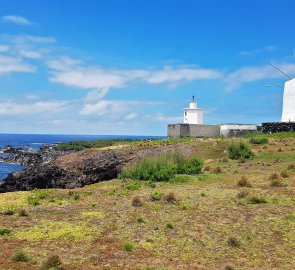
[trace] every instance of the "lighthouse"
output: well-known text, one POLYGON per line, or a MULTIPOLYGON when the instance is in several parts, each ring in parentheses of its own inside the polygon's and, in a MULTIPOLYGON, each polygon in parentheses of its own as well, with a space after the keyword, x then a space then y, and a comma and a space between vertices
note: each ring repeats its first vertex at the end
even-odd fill
POLYGON ((193 101, 189 103, 189 108, 185 108, 184 111, 184 119, 183 123, 186 124, 203 124, 203 111, 202 109, 197 107, 197 103, 195 102, 195 98, 193 94, 192 100, 193 101))

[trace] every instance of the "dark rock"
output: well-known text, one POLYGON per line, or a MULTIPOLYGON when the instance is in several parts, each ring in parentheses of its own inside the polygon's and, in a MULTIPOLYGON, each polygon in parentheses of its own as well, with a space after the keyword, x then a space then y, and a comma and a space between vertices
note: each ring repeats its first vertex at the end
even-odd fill
POLYGON ((265 123, 262 123, 262 132, 264 133, 268 133, 268 134, 272 133, 285 132, 295 132, 295 122, 269 122, 265 123))

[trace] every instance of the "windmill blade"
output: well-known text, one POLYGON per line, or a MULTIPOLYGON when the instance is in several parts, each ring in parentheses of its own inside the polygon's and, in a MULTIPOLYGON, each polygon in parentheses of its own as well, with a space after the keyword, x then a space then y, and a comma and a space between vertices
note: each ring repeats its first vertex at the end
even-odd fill
POLYGON ((269 64, 281 73, 289 79, 292 79, 292 77, 291 77, 281 70, 274 65, 272 63, 268 61, 269 64))
POLYGON ((263 86, 267 87, 280 86, 284 85, 282 84, 268 84, 263 86))

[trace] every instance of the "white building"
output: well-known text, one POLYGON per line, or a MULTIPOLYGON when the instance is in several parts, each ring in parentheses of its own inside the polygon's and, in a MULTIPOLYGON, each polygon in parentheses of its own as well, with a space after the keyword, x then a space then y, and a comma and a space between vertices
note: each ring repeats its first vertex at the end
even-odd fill
POLYGON ((202 109, 197 107, 197 104, 194 99, 194 95, 191 103, 190 101, 189 108, 184 108, 184 124, 203 124, 203 111, 202 109))
POLYGON ((293 80, 286 81, 284 87, 283 106, 281 122, 295 122, 295 79, 291 79, 293 80))

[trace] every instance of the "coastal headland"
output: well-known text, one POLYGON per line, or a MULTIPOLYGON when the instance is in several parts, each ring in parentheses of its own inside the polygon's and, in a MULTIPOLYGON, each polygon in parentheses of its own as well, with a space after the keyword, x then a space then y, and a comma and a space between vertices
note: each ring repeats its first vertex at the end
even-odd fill
POLYGON ((0 269, 49 269, 51 264, 57 269, 138 269, 142 270, 179 269, 294 269, 295 263, 294 257, 295 213, 295 137, 294 133, 280 133, 268 135, 259 133, 239 138, 192 138, 137 141, 114 141, 95 143, 76 142, 44 147, 30 156, 30 161, 12 149, 8 150, 19 156, 14 160, 25 165, 28 169, 10 175, 0 183, 0 238, 1 252, 0 269), (132 179, 135 175, 145 178, 142 164, 158 165, 162 175, 152 171, 156 176, 153 181, 132 179), (186 164, 180 157, 193 158, 186 164), (175 173, 166 179, 170 169, 175 173), (160 164, 166 161, 164 169, 160 164))

